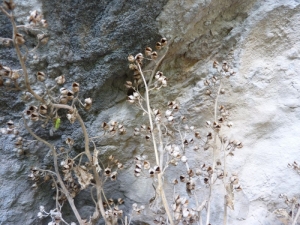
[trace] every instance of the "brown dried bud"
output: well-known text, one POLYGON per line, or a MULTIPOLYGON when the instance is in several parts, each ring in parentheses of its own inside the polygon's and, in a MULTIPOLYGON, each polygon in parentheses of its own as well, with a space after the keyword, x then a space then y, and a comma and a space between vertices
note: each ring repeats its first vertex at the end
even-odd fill
POLYGON ((68 100, 66 96, 65 95, 61 95, 60 98, 60 103, 63 104, 67 104, 68 100))
POLYGON ((38 113, 34 112, 32 114, 31 112, 30 119, 33 121, 38 121, 39 120, 39 116, 38 113))
POLYGON ((36 10, 35 10, 31 12, 29 18, 29 22, 33 22, 35 24, 41 21, 42 17, 42 15, 36 10))
POLYGON ((20 76, 20 74, 16 71, 12 71, 10 78, 14 80, 18 79, 20 76))
POLYGON ((146 47, 145 50, 145 54, 146 56, 150 56, 152 52, 152 49, 150 47, 146 47))
POLYGON ((75 93, 79 91, 79 83, 75 82, 73 82, 72 87, 72 91, 75 93))
POLYGON ((17 45, 21 45, 25 43, 25 39, 24 39, 22 34, 16 33, 15 38, 15 42, 17 45))
POLYGON ((0 65, 0 76, 9 76, 10 77, 12 73, 12 70, 8 67, 7 67, 0 65))
POLYGON ((162 45, 162 43, 161 42, 157 42, 156 45, 156 49, 159 50, 161 49, 162 45))
MULTIPOLYGON (((47 28, 48 27, 48 23, 47 22, 44 18, 43 20, 42 18, 41 23, 44 28, 47 28)), ((47 39, 48 39, 48 38, 47 37, 47 39)))
POLYGON ((151 59, 155 60, 156 58, 157 60, 158 55, 156 51, 155 51, 151 53, 151 59))
POLYGON ((92 99, 91 98, 87 98, 83 101, 85 102, 84 106, 85 110, 90 110, 90 109, 92 106, 92 99))
POLYGON ((160 41, 162 46, 168 45, 166 44, 168 43, 166 38, 162 38, 161 41, 160 41))
POLYGON ((134 64, 129 64, 129 69, 132 70, 138 70, 137 66, 134 64))
POLYGON ((46 77, 45 73, 38 71, 40 72, 37 72, 36 76, 37 74, 37 80, 42 82, 45 81, 46 77))
POLYGON ((67 93, 66 98, 67 96, 68 101, 70 101, 74 99, 74 95, 73 91, 70 91, 70 89, 67 93))
POLYGON ((128 58, 128 60, 130 63, 134 63, 135 61, 135 59, 133 55, 129 55, 128 58))
POLYGON ((9 1, 4 0, 3 2, 6 9, 10 10, 14 10, 15 6, 15 2, 14 4, 13 0, 9 0, 9 1))
POLYGON ((64 84, 65 82, 65 77, 66 76, 62 75, 56 78, 55 79, 56 83, 60 85, 64 84))
POLYGON ((43 114, 47 114, 47 106, 45 105, 40 105, 39 109, 39 113, 45 115, 43 114))

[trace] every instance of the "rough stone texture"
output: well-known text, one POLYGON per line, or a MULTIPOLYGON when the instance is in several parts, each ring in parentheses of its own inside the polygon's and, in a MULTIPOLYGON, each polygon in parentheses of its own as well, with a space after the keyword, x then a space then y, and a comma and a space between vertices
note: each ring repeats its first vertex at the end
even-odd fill
MULTIPOLYGON (((102 122, 114 120, 122 122, 128 129, 126 136, 114 137, 101 136, 95 142, 101 151, 104 164, 109 155, 113 154, 125 164, 125 170, 120 173, 116 183, 109 183, 104 187, 108 197, 123 197, 125 201, 124 210, 130 211, 130 205, 134 202, 145 204, 153 195, 152 180, 147 178, 134 178, 132 161, 133 155, 146 154, 150 161, 154 161, 150 144, 133 137, 129 131, 136 126, 147 122, 141 112, 129 106, 125 101, 124 81, 131 78, 131 73, 127 68, 126 56, 130 53, 138 53, 147 45, 154 45, 161 35, 173 40, 168 53, 161 67, 168 79, 169 86, 152 95, 151 99, 156 107, 164 108, 167 100, 176 100, 180 102, 182 114, 189 118, 188 124, 198 127, 204 135, 206 131, 204 120, 212 120, 212 101, 204 95, 203 79, 215 73, 211 66, 213 60, 228 60, 238 73, 223 84, 227 92, 219 101, 229 107, 234 125, 227 133, 227 137, 242 140, 245 147, 236 152, 228 164, 230 171, 238 173, 243 191, 236 195, 235 211, 229 211, 228 224, 237 225, 266 224, 282 224, 273 213, 275 209, 287 207, 279 197, 279 193, 285 193, 290 197, 300 195, 298 184, 300 177, 286 165, 295 161, 300 161, 299 150, 299 74, 299 15, 300 2, 296 0, 283 1, 241 0, 207 1, 201 0, 179 1, 118 1, 84 2, 78 1, 19 1, 20 9, 15 13, 19 16, 18 22, 24 22, 28 11, 35 7, 41 9, 49 23, 50 40, 47 47, 42 47, 38 52, 39 60, 29 65, 30 71, 45 70, 51 79, 65 73, 69 79, 66 87, 75 79, 84 87, 83 97, 91 96, 95 103, 91 113, 83 115, 91 136, 103 135, 100 126, 102 122)), ((31 165, 46 166, 51 165, 51 157, 43 145, 30 146, 27 156, 16 157, 13 144, 14 136, 1 136, 1 176, 0 185, 1 189, 0 224, 47 224, 47 219, 40 221, 36 218, 39 204, 43 204, 49 209, 55 205, 51 199, 52 193, 47 184, 42 187, 45 192, 29 190, 31 184, 26 178, 31 165)), ((0 120, 2 128, 10 117, 18 122, 20 112, 25 109, 25 105, 19 100, 20 96, 17 92, 8 92, 1 89, 1 109, 0 120)), ((63 120, 62 128, 51 138, 54 143, 60 144, 68 134, 76 140, 75 151, 82 151, 81 135, 76 124, 70 126, 63 120)), ((223 215, 221 183, 216 183, 212 212, 212 224, 221 224, 223 215)), ((211 156, 209 151, 194 152, 188 149, 187 153, 191 166, 209 162, 211 156)), ((89 193, 82 193, 77 198, 77 204, 82 206, 80 210, 86 216, 90 215, 92 202, 88 201, 89 193)), ((2 47, 0 63, 18 66, 14 52, 2 47)), ((153 215, 149 212, 134 218, 137 224, 147 223, 152 224, 153 215)), ((9 36, 8 21, 1 13, 0 18, 1 36, 9 36)), ((178 176, 178 170, 170 167, 165 179, 166 183, 178 176)), ((199 191, 199 200, 205 199, 208 190, 202 185, 199 191)), ((47 138, 48 131, 36 127, 37 132, 47 138)), ((168 198, 171 199, 173 188, 168 186, 168 198)), ((32 140, 22 128, 21 135, 32 140)), ((65 217, 73 219, 66 208, 65 217)), ((180 186, 176 189, 184 195, 184 189, 180 186)), ((184 172, 184 167, 180 167, 179 172, 184 172)))

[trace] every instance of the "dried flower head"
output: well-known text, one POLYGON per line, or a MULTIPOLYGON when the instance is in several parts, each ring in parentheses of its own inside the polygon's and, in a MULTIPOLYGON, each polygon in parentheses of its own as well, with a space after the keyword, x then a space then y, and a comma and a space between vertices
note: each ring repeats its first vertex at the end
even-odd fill
POLYGON ((40 72, 40 71, 36 73, 36 76, 37 80, 42 82, 46 80, 46 74, 42 72, 40 72))
POLYGON ((13 0, 7 0, 9 1, 5 0, 3 2, 5 8, 9 10, 14 10, 15 8, 15 4, 13 0))
POLYGON ((85 110, 90 110, 90 109, 92 106, 92 99, 91 98, 87 98, 83 101, 85 102, 84 106, 85 110))
POLYGON ((65 76, 63 75, 60 76, 55 78, 56 83, 60 85, 61 85, 65 83, 65 76))
POLYGON ((155 47, 156 47, 157 50, 160 50, 162 47, 162 43, 161 42, 157 42, 155 47))
POLYGON ((135 61, 135 57, 133 55, 129 55, 128 57, 128 61, 131 63, 134 63, 135 61))
POLYGON ((22 34, 16 33, 15 38, 15 42, 17 45, 21 45, 25 43, 25 39, 24 39, 22 34))
POLYGON ((166 44, 168 43, 166 38, 161 38, 161 41, 160 42, 162 46, 168 45, 166 44))
POLYGON ((75 93, 79 91, 79 85, 80 87, 79 83, 75 82, 73 82, 72 87, 72 91, 75 93))

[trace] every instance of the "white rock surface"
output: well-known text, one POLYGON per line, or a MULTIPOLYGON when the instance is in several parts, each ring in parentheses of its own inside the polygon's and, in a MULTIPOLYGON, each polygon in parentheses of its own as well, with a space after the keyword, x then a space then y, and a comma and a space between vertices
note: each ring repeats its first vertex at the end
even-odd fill
MULTIPOLYGON (((300 34, 299 23, 300 15, 299 11, 300 5, 299 1, 208 1, 193 0, 195 1, 169 1, 158 19, 161 27, 161 34, 171 38, 175 38, 172 53, 168 55, 164 67, 168 69, 172 68, 168 78, 172 88, 181 90, 175 94, 194 122, 203 125, 204 118, 210 118, 205 101, 203 79, 212 72, 211 66, 214 59, 221 60, 225 59, 233 65, 237 73, 225 86, 227 93, 221 101, 230 106, 231 110, 231 119, 234 125, 230 132, 231 136, 243 141, 244 147, 237 152, 229 164, 232 171, 237 171, 243 191, 236 196, 236 204, 235 211, 230 211, 228 224, 248 225, 253 224, 282 224, 272 211, 281 208, 286 208, 284 201, 278 197, 280 193, 285 193, 290 197, 300 197, 299 185, 300 177, 291 169, 286 164, 300 161, 300 131, 299 124, 300 110, 299 93, 300 87, 299 44, 300 34), (187 76, 187 84, 183 88, 180 79, 187 76), (181 63, 175 62, 182 59, 181 63)), ((222 214, 213 218, 212 224, 221 224, 222 214)), ((215 207, 213 211, 223 210, 215 207)))

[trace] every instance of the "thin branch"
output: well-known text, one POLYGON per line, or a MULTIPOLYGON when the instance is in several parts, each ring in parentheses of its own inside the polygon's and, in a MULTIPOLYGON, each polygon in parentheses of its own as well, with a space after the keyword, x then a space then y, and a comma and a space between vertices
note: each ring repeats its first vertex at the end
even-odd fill
POLYGON ((58 168, 57 158, 57 154, 55 148, 55 147, 45 140, 36 135, 27 124, 26 120, 23 115, 22 116, 26 130, 35 138, 39 141, 43 143, 47 146, 52 150, 54 165, 54 167, 58 182, 59 183, 61 187, 63 192, 67 198, 68 201, 80 225, 84 225, 84 224, 78 211, 74 203, 74 199, 70 196, 70 194, 65 185, 60 175, 58 168))

